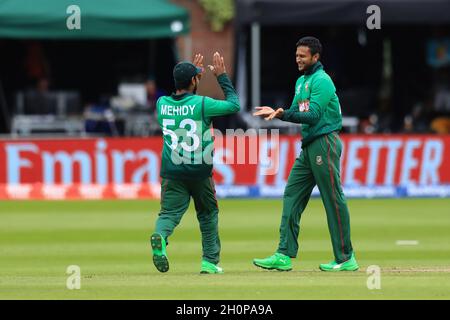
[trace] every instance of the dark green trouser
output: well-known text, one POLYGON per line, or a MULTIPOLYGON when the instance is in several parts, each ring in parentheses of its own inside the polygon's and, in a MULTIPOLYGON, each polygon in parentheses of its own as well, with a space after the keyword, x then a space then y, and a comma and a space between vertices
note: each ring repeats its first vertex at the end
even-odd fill
POLYGON ((168 243, 167 238, 171 235, 189 206, 191 196, 193 198, 202 236, 203 259, 216 265, 219 261, 220 251, 221 246, 218 231, 218 214, 219 210, 215 194, 215 189, 212 177, 199 181, 177 180, 162 179, 161 190, 161 210, 158 218, 156 222, 156 232, 160 233, 168 243))
POLYGON ((342 150, 342 143, 337 133, 333 132, 318 138, 304 148, 302 152, 295 162, 291 170, 284 193, 283 202, 283 210, 280 228, 280 240, 277 252, 293 257, 297 257, 300 218, 310 198, 313 188, 317 183, 326 212, 328 224, 335 260, 340 263, 349 259, 353 251, 350 236, 350 219, 345 197, 341 188, 340 173, 340 158, 342 150))

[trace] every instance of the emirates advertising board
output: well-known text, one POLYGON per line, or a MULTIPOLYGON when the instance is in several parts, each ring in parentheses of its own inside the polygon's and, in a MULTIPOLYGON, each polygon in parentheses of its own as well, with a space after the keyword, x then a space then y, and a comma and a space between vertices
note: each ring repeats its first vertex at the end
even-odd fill
MULTIPOLYGON (((0 199, 156 199, 160 197, 160 179, 159 174, 163 143, 161 137, 143 138, 115 138, 0 140, 0 199)), ((450 135, 346 135, 340 136, 344 146, 341 161, 341 177, 346 197, 450 197, 450 135)), ((301 141, 299 136, 266 136, 255 135, 243 137, 226 136, 223 142, 214 141, 213 172, 218 197, 281 197, 291 168, 301 151, 301 141)), ((316 187, 312 195, 319 195, 316 187)))

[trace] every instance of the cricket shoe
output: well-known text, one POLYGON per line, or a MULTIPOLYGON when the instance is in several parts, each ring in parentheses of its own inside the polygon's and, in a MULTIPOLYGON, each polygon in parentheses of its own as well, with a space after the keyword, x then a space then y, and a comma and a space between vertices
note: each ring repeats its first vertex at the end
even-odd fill
POLYGON ((327 264, 320 264, 319 266, 320 270, 325 271, 329 271, 333 272, 340 271, 355 271, 359 269, 359 266, 355 258, 354 252, 353 254, 352 252, 351 258, 348 260, 339 264, 335 261, 333 261, 327 264))
POLYGON ((163 273, 168 271, 169 269, 169 262, 167 257, 166 248, 166 243, 162 235, 158 233, 153 233, 150 240, 152 249, 153 251, 153 262, 158 271, 162 272, 163 273))
POLYGON ((223 269, 220 267, 216 265, 205 260, 202 260, 201 269, 200 273, 203 274, 220 274, 224 273, 223 269))
POLYGON ((291 258, 288 256, 277 252, 273 255, 269 257, 262 259, 254 259, 253 262, 254 265, 261 268, 271 270, 288 271, 292 270, 292 267, 291 258))

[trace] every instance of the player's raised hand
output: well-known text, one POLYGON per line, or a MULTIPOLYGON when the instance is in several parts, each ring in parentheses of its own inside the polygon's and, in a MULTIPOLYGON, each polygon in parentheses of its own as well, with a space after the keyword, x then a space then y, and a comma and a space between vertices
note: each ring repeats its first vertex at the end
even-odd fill
POLYGON ((220 76, 221 74, 226 73, 226 69, 224 61, 224 58, 217 52, 215 52, 213 56, 213 65, 208 65, 209 69, 213 72, 216 77, 220 76))
POLYGON ((196 66, 201 68, 204 69, 203 61, 204 57, 204 56, 198 53, 198 54, 195 55, 193 60, 193 64, 196 66))
POLYGON ((203 62, 204 56, 198 53, 194 56, 193 63, 196 67, 198 67, 202 69, 202 72, 198 75, 201 77, 203 75, 204 71, 204 67, 203 62))

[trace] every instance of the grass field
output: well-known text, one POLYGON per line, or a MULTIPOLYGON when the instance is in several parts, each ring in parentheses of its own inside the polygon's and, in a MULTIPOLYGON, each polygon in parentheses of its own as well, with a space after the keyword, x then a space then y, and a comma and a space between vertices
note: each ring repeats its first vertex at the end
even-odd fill
POLYGON ((318 264, 332 259, 331 245, 322 204, 319 199, 313 199, 302 217, 299 258, 294 259, 294 270, 290 272, 269 271, 258 269, 252 265, 252 258, 271 255, 277 247, 281 200, 220 200, 220 230, 222 245, 221 265, 226 273, 222 275, 199 275, 201 254, 200 233, 192 205, 173 235, 168 250, 171 270, 165 274, 158 273, 152 263, 149 241, 159 207, 159 201, 25 202, 0 202, 0 299, 318 299, 450 299, 450 199, 435 199, 349 200, 352 230, 352 240, 361 270, 349 273, 323 273, 318 270, 318 264), (77 264, 81 269, 81 290, 66 289, 66 267, 77 264), (368 277, 366 270, 369 265, 378 265, 381 269, 381 289, 369 290, 366 285, 368 277), (418 240, 418 245, 402 246, 396 244, 396 240, 418 240))

